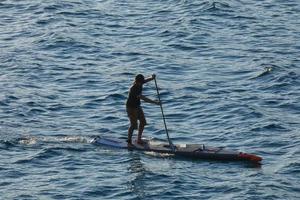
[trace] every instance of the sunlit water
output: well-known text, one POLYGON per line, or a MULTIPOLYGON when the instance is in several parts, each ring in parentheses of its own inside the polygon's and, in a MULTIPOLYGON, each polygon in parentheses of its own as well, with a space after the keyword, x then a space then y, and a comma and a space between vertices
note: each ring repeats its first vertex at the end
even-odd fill
MULTIPOLYGON (((300 199, 300 193, 300 87, 299 75, 300 35, 300 2, 295 0, 252 1, 212 1, 162 0, 130 1, 111 0, 93 1, 89 0, 57 1, 18 1, 9 0, 0 2, 0 193, 0 199, 220 199, 300 199), (137 73, 148 75, 156 72, 170 135, 174 143, 203 143, 257 154, 265 158, 260 168, 241 163, 202 161, 175 158, 169 156, 105 148, 89 143, 94 136, 101 135, 126 138, 128 123, 125 106, 128 89, 137 73)), ((166 139, 159 107, 143 103, 148 123, 144 135, 159 141, 166 139)), ((157 98, 154 82, 149 82, 144 88, 144 94, 153 99, 157 98)))

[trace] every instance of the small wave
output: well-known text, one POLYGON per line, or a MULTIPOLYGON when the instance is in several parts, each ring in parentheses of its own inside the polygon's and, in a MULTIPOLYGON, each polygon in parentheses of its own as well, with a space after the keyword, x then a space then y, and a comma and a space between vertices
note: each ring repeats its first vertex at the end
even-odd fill
POLYGON ((10 9, 16 7, 14 6, 16 5, 3 2, 0 2, 0 5, 1 9, 10 9))
POLYGON ((52 149, 44 149, 39 152, 33 155, 31 155, 25 158, 20 159, 16 161, 15 160, 15 164, 21 164, 31 162, 35 160, 39 160, 46 159, 57 156, 61 155, 61 153, 56 151, 52 149))
POLYGON ((73 147, 67 146, 62 147, 59 146, 55 147, 45 148, 38 152, 38 153, 28 156, 28 157, 17 160, 15 163, 20 164, 36 161, 38 162, 39 161, 48 159, 53 157, 57 157, 63 155, 65 151, 66 152, 85 152, 86 150, 87 149, 73 147))
POLYGON ((217 2, 206 2, 205 4, 204 2, 204 7, 201 9, 204 11, 213 11, 222 10, 230 8, 229 4, 225 3, 217 2))
POLYGON ((38 108, 34 108, 29 110, 29 114, 35 114, 46 113, 47 111, 43 109, 38 108))
POLYGON ((271 66, 266 66, 263 71, 264 72, 262 72, 253 78, 250 79, 254 79, 259 78, 265 76, 269 74, 273 71, 273 67, 271 66))
POLYGON ((298 81, 298 77, 300 77, 296 74, 298 73, 293 72, 289 72, 285 74, 279 77, 278 77, 276 81, 282 83, 291 83, 297 81, 298 81))
POLYGON ((45 148, 43 149, 39 152, 26 158, 17 160, 15 163, 22 164, 20 163, 25 163, 35 161, 48 159, 53 157, 57 157, 64 154, 64 152, 68 151, 71 152, 84 152, 85 150, 83 149, 71 147, 51 147, 49 148, 45 148))
POLYGON ((298 103, 299 102, 287 102, 283 103, 280 103, 279 106, 280 108, 284 108, 289 110, 289 111, 293 112, 297 113, 295 112, 300 112, 300 107, 298 103))
POLYGON ((7 140, 0 140, 0 148, 4 149, 8 149, 7 148, 15 146, 15 142, 7 140))
POLYGON ((112 116, 105 116, 101 119, 107 121, 111 121, 119 119, 118 117, 112 116))
POLYGON ((68 107, 59 103, 58 104, 54 104, 49 106, 47 109, 50 111, 60 111, 68 108, 68 107))
POLYGON ((240 20, 242 19, 249 20, 257 20, 257 17, 249 16, 244 16, 238 15, 232 18, 240 20))
MULTIPOLYGON (((1 187, 7 186, 12 184, 12 182, 8 182, 2 181, 0 184, 1 187)), ((0 5, 1 7, 1 3, 0 5)))
POLYGON ((289 174, 299 174, 300 172, 300 163, 295 161, 292 162, 287 164, 288 165, 284 168, 287 168, 286 173, 289 174))
POLYGON ((167 30, 164 30, 158 34, 158 36, 163 37, 172 36, 173 33, 171 31, 167 30))
POLYGON ((106 97, 106 99, 125 99, 126 97, 124 95, 116 93, 117 94, 111 94, 106 97))
POLYGON ((45 6, 43 9, 45 12, 45 13, 50 12, 57 11, 61 9, 72 9, 74 6, 69 3, 56 3, 58 4, 53 4, 45 6))
POLYGON ((10 100, 19 100, 19 98, 13 95, 10 95, 6 97, 10 100))
POLYGON ((168 45, 171 47, 179 50, 188 51, 196 50, 198 48, 190 46, 189 46, 178 44, 171 44, 173 45, 168 45))
POLYGON ((251 131, 267 131, 265 130, 274 131, 286 131, 290 130, 278 124, 272 123, 273 124, 269 124, 264 126, 251 129, 251 131))
POLYGON ((0 106, 8 106, 8 104, 2 101, 0 101, 0 106))
POLYGON ((84 17, 90 15, 88 13, 82 12, 73 12, 67 11, 64 11, 56 13, 59 15, 69 16, 84 17))
POLYGON ((138 52, 113 52, 112 55, 117 56, 147 56, 147 54, 146 53, 138 52))

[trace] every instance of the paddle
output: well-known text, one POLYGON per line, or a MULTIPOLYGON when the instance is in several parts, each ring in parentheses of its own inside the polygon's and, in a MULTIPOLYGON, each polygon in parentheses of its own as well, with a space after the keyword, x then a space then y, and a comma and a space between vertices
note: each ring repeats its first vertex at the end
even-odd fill
POLYGON ((159 90, 157 85, 156 76, 154 79, 157 92, 158 97, 160 104, 161 111, 163 119, 165 129, 167 137, 170 147, 171 148, 174 153, 175 151, 175 147, 171 141, 169 136, 167 127, 165 118, 162 105, 162 102, 161 102, 159 90))

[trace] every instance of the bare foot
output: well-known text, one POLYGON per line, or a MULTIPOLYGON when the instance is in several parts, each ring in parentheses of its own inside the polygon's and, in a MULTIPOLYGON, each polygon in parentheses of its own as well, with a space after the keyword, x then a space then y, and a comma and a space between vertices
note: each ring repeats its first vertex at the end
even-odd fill
POLYGON ((137 143, 138 144, 142 146, 143 146, 148 143, 142 140, 138 140, 137 143))

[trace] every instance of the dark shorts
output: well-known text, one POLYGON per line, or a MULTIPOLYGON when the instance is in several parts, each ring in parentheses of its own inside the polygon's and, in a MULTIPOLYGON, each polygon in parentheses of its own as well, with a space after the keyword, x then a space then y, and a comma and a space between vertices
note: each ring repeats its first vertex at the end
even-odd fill
POLYGON ((145 125, 146 125, 146 121, 143 110, 141 107, 135 108, 128 107, 126 108, 128 117, 130 121, 131 126, 133 126, 135 130, 136 129, 138 128, 138 122, 137 122, 139 119, 139 122, 145 125))

